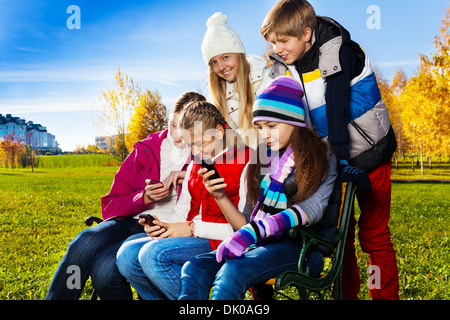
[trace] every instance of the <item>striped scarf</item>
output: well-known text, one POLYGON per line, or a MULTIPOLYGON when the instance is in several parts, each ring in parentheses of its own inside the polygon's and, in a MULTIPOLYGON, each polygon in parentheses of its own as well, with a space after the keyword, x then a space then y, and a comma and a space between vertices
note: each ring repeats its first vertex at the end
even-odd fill
POLYGON ((295 166, 292 147, 289 147, 283 154, 281 157, 276 157, 271 161, 269 171, 261 181, 261 188, 260 197, 251 215, 250 221, 263 219, 269 215, 273 215, 287 208, 287 199, 284 191, 283 184, 285 180, 293 170, 295 166))
POLYGON ((230 259, 242 256, 245 250, 253 244, 271 239, 270 241, 281 238, 283 231, 288 230, 296 226, 306 224, 306 219, 305 214, 298 204, 287 208, 287 199, 283 187, 283 183, 292 172, 294 168, 294 160, 292 148, 288 148, 282 156, 276 158, 271 161, 269 171, 265 176, 261 182, 261 190, 260 197, 251 215, 250 222, 232 235, 226 238, 217 249, 217 261, 221 262, 223 258, 230 259))

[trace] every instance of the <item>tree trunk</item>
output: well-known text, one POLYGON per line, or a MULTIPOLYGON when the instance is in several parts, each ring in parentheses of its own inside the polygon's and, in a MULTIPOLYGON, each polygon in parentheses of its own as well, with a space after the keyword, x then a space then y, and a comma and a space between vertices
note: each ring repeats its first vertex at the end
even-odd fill
POLYGON ((423 160, 423 146, 421 142, 420 149, 420 159, 421 171, 421 175, 424 175, 423 160))

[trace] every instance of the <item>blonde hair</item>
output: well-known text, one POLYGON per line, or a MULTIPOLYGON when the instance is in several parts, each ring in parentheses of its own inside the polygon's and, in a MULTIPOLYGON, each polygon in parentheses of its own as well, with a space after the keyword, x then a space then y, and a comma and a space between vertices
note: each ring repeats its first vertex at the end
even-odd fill
MULTIPOLYGON (((236 89, 239 96, 239 102, 238 117, 239 121, 238 128, 244 131, 250 129, 254 129, 252 122, 252 109, 254 101, 254 95, 250 80, 250 65, 246 58, 245 54, 236 52, 238 64, 236 78, 236 89)), ((214 104, 215 104, 225 118, 228 118, 228 110, 226 94, 226 80, 216 75, 213 70, 211 64, 209 64, 209 80, 210 92, 212 96, 214 104)))
POLYGON ((307 0, 280 0, 269 12, 266 16, 260 29, 261 35, 267 40, 270 34, 274 33, 278 35, 283 35, 294 36, 298 38, 302 37, 305 29, 309 27, 313 33, 317 24, 317 18, 313 7, 307 0))

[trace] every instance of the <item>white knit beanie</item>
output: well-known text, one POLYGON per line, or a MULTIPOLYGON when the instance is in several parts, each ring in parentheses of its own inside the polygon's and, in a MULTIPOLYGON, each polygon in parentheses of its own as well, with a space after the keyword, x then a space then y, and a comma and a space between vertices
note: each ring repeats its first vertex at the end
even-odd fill
POLYGON ((201 48, 204 61, 208 65, 211 59, 217 55, 227 53, 245 53, 245 49, 240 38, 237 33, 228 26, 227 21, 227 17, 219 12, 215 12, 206 22, 207 30, 203 40, 201 48))

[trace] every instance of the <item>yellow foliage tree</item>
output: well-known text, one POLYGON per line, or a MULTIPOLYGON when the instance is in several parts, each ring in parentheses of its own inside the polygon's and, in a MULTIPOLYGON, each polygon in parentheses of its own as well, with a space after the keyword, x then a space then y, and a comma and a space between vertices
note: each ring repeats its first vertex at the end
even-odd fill
POLYGON ((103 127, 108 126, 114 130, 115 138, 115 148, 123 162, 129 152, 125 143, 125 138, 127 134, 127 125, 131 118, 134 109, 140 100, 141 92, 140 86, 125 74, 123 74, 119 68, 115 76, 115 82, 113 86, 101 91, 99 102, 102 108, 98 117, 98 126, 103 127))
POLYGON ((146 93, 141 95, 139 100, 134 109, 134 113, 127 127, 128 133, 125 138, 126 145, 129 150, 131 150, 136 142, 148 136, 148 134, 162 130, 167 127, 167 108, 161 103, 161 97, 157 91, 153 92, 146 90, 146 93))
POLYGON ((443 21, 443 26, 440 30, 440 35, 435 37, 435 44, 436 50, 431 59, 423 55, 420 55, 420 67, 416 75, 408 81, 404 89, 398 98, 402 108, 401 117, 404 133, 412 145, 415 150, 420 150, 422 169, 423 175, 423 164, 422 157, 424 153, 430 154, 449 154, 450 150, 450 98, 449 100, 450 86, 449 80, 450 72, 450 35, 449 31, 450 21, 450 8, 449 8, 443 21))
POLYGON ((407 78, 405 74, 402 70, 398 70, 395 74, 390 87, 391 96, 390 103, 388 106, 390 116, 391 124, 396 134, 397 142, 397 154, 404 154, 408 147, 408 142, 404 135, 402 121, 401 119, 402 107, 399 100, 399 96, 401 92, 405 89, 407 82, 407 78))

